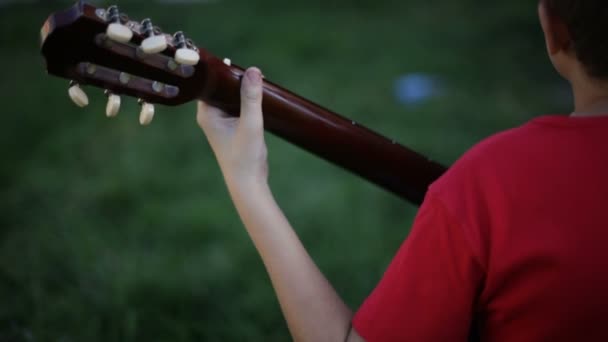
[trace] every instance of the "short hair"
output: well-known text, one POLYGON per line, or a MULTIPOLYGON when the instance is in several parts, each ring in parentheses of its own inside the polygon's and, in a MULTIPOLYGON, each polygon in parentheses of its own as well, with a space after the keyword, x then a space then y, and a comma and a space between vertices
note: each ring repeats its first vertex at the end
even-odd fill
POLYGON ((573 44, 573 48, 579 61, 584 65, 588 74, 592 77, 603 79, 608 79, 608 0, 546 0, 545 2, 550 13, 562 19, 568 28, 573 44))

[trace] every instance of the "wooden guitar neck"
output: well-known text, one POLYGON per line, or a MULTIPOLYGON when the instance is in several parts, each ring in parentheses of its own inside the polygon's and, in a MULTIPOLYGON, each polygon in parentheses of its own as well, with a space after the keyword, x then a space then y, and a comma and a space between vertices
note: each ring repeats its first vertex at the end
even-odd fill
MULTIPOLYGON (((149 125, 154 115, 154 103, 174 106, 197 100, 203 100, 234 115, 238 115, 240 104, 240 81, 244 73, 242 68, 224 62, 202 48, 198 47, 180 31, 172 35, 163 32, 148 19, 138 22, 130 20, 114 6, 104 9, 79 1, 71 8, 51 14, 41 29, 42 51, 48 73, 72 80, 69 95, 76 104, 84 108, 88 103, 88 98, 79 85, 90 85, 104 89, 110 95, 106 115, 115 117, 120 107, 120 94, 138 98, 142 105, 140 124, 149 125)), ((276 135, 322 158, 350 171, 406 200, 419 205, 422 201, 429 185, 445 172, 445 167, 360 125, 272 83, 265 80, 263 104, 265 128, 276 135)))
MULTIPOLYGON (((263 105, 265 129, 289 142, 347 170, 352 172, 412 203, 418 205, 422 203, 428 186, 446 171, 445 167, 359 124, 295 94, 273 83, 265 81, 263 105)), ((202 52, 202 60, 210 65, 209 70, 217 70, 215 74, 209 77, 214 80, 200 95, 200 99, 208 102, 230 113, 238 113, 240 81, 244 73, 244 69, 233 65, 229 68, 213 67, 214 63, 223 63, 212 56, 207 56, 202 52)))

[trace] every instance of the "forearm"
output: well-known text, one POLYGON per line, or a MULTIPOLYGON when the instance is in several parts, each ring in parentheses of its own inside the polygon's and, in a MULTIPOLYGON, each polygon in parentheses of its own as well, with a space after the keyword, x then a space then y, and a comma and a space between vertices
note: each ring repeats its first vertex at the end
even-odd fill
POLYGON ((267 184, 263 182, 247 182, 227 181, 229 190, 238 212, 266 267, 292 335, 296 341, 344 341, 350 328, 352 313, 314 263, 277 204, 267 184))
POLYGON ((237 210, 263 260, 269 274, 293 337, 298 341, 343 341, 348 337, 352 341, 362 341, 350 328, 351 312, 316 266, 304 248, 275 201, 266 182, 267 175, 266 147, 264 138, 262 107, 263 95, 263 82, 261 72, 255 68, 249 68, 242 79, 240 117, 236 119, 216 108, 199 103, 197 115, 197 122, 205 132, 209 142, 216 155, 237 210))

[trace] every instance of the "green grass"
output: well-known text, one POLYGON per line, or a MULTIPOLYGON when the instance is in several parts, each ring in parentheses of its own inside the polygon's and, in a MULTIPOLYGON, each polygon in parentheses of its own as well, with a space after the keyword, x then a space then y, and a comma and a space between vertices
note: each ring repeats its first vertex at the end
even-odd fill
MULTIPOLYGON (((103 116, 104 99, 100 91, 88 89, 93 104, 84 110, 73 107, 67 96, 67 82, 46 76, 38 49, 38 29, 49 12, 70 5, 68 1, 54 3, 14 5, 0 9, 0 56, 3 111, 1 118, 3 155, 0 203, 0 340, 5 341, 282 341, 290 339, 265 271, 236 215, 209 147, 195 123, 193 104, 179 108, 158 108, 154 124, 145 129, 138 126, 136 101, 128 101, 118 118, 109 121, 103 116)), ((150 17, 167 30, 184 29, 198 44, 241 65, 259 65, 268 78, 448 165, 477 141, 497 131, 522 123, 535 115, 568 110, 568 100, 554 98, 562 84, 545 60, 541 33, 535 19, 535 4, 524 0, 497 3, 476 1, 328 1, 228 0, 207 4, 170 6, 132 1, 118 2, 134 18, 150 17), (398 75, 418 71, 441 75, 450 91, 446 96, 415 108, 405 108, 394 101, 392 87, 398 75)), ((271 182, 277 198, 315 260, 352 307, 356 308, 377 283, 390 259, 407 234, 416 208, 373 186, 274 137, 268 136, 271 182)))

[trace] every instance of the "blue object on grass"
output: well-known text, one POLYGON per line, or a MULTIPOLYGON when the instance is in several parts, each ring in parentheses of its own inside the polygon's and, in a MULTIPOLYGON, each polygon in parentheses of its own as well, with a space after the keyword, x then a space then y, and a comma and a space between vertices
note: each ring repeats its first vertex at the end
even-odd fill
POLYGON ((400 103, 407 105, 418 105, 423 103, 442 94, 442 88, 440 80, 435 76, 423 73, 410 73, 402 76, 395 81, 394 89, 396 98, 400 103))

